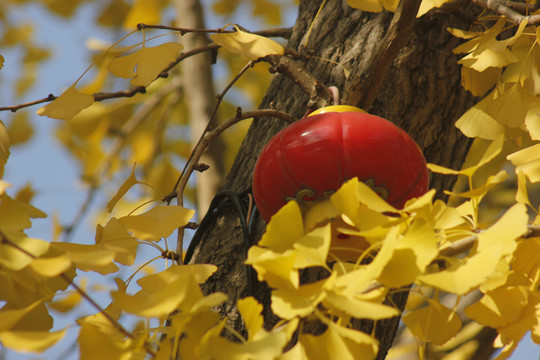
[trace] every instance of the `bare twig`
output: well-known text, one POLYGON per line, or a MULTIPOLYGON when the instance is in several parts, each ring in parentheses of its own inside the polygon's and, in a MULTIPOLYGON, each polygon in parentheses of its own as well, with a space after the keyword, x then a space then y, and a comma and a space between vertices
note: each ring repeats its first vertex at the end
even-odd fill
POLYGON ((176 189, 176 192, 183 193, 190 176, 193 172, 201 156, 213 138, 219 135, 228 128, 242 120, 251 118, 272 117, 276 117, 288 123, 292 123, 298 120, 287 113, 281 111, 270 109, 263 109, 246 112, 242 112, 240 108, 237 108, 237 112, 235 116, 225 121, 213 130, 206 133, 202 138, 198 145, 194 150, 190 163, 180 181, 176 189))
POLYGON ((513 1, 501 0, 471 0, 474 4, 493 11, 508 18, 509 20, 518 24, 525 21, 532 25, 536 25, 540 24, 540 15, 528 15, 529 12, 533 12, 536 10, 536 6, 526 4, 513 1))
MULTIPOLYGON (((187 33, 232 33, 237 32, 234 30, 226 30, 221 28, 213 29, 202 29, 192 28, 178 27, 162 25, 152 25, 141 23, 137 25, 138 30, 149 29, 157 29, 177 31, 182 35, 184 35, 187 33)), ((287 39, 291 38, 292 32, 292 28, 276 28, 272 29, 262 30, 251 32, 250 33, 267 37, 279 37, 287 39)))
POLYGON ((262 59, 264 61, 272 65, 269 72, 278 72, 288 77, 309 96, 309 100, 308 107, 316 106, 321 107, 330 104, 333 98, 332 92, 317 79, 306 69, 298 64, 292 59, 284 55, 269 55, 262 59))
POLYGON ((358 106, 367 111, 368 111, 375 99, 386 74, 399 51, 405 44, 409 33, 416 18, 421 0, 402 0, 399 4, 388 30, 378 50, 371 59, 364 73, 351 79, 348 84, 346 89, 343 103, 358 106))

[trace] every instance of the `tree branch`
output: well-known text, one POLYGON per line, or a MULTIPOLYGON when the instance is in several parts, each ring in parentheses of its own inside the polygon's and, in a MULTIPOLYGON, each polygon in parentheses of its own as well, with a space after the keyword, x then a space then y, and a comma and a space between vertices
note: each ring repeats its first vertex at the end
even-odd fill
POLYGON ((320 107, 328 105, 333 100, 333 93, 308 71, 303 67, 294 62, 294 60, 287 56, 283 55, 269 55, 262 59, 263 61, 268 62, 272 67, 268 70, 271 72, 278 72, 284 75, 290 79, 306 93, 309 97, 308 107, 316 106, 320 107))
MULTIPOLYGON (((232 33, 237 32, 234 30, 226 30, 221 28, 213 29, 191 28, 170 26, 164 25, 152 25, 140 23, 136 26, 139 30, 148 29, 158 29, 167 30, 178 31, 182 36, 188 33, 232 33)), ((250 33, 267 37, 282 37, 280 38, 290 39, 292 32, 292 28, 274 28, 270 29, 255 31, 250 33)))
POLYGON ((537 8, 537 6, 513 1, 501 0, 472 0, 473 3, 479 6, 493 11, 508 18, 509 20, 518 24, 525 21, 532 25, 536 25, 540 24, 540 15, 525 15, 530 12, 534 12, 537 8))

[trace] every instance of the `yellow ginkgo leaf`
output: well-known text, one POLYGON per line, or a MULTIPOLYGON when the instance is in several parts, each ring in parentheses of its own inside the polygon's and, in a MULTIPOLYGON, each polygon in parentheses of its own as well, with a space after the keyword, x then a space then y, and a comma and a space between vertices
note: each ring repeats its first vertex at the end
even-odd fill
POLYGON ((443 174, 450 175, 464 175, 470 177, 481 167, 485 165, 494 159, 502 150, 504 143, 504 135, 498 135, 495 140, 491 142, 487 149, 479 148, 482 152, 474 155, 479 159, 469 166, 461 170, 456 170, 450 169, 434 164, 428 163, 427 166, 431 171, 443 174))
POLYGON ((425 14, 429 11, 434 8, 439 8, 446 3, 450 1, 451 0, 422 0, 417 16, 418 17, 420 17, 425 14))
POLYGON ((288 250, 283 253, 278 253, 256 246, 252 246, 248 251, 248 255, 245 263, 252 266, 256 270, 259 281, 266 281, 270 287, 277 288, 297 288, 299 284, 298 270, 294 266, 296 260, 297 252, 293 250, 288 250))
POLYGON ((181 227, 186 225, 193 216, 196 211, 179 206, 168 205, 159 205, 142 214, 126 216, 119 218, 119 223, 125 227, 136 238, 148 241, 157 241, 162 238, 170 236, 172 232, 181 227))
POLYGON ((6 347, 16 351, 25 352, 41 353, 55 344, 62 339, 66 332, 66 329, 54 332, 38 331, 8 331, 0 332, 0 342, 6 347))
POLYGON ((103 227, 98 224, 96 234, 95 242, 102 248, 107 250, 111 250, 115 252, 114 260, 125 265, 132 265, 135 259, 138 245, 138 241, 130 236, 126 228, 119 223, 118 219, 113 218, 103 227))
POLYGON ((526 288, 522 286, 516 287, 501 287, 488 292, 477 302, 469 306, 465 309, 465 313, 469 318, 474 320, 483 325, 495 328, 505 327, 510 324, 518 321, 527 302, 528 298, 526 288))
POLYGON ((56 298, 53 302, 48 304, 48 307, 55 310, 59 312, 66 313, 70 311, 82 301, 82 295, 78 292, 72 292, 65 296, 57 300, 56 298))
POLYGON ((54 277, 59 275, 68 270, 72 264, 72 262, 70 258, 64 255, 53 257, 43 257, 33 260, 30 264, 33 271, 42 276, 47 277, 54 277))
POLYGON ((110 62, 108 66, 109 70, 113 75, 124 78, 132 78, 131 83, 134 86, 149 86, 167 66, 176 59, 179 53, 183 48, 183 45, 175 42, 169 42, 153 47, 144 47, 134 53, 121 57, 117 58, 110 62))
POLYGON ((531 207, 533 207, 530 202, 527 187, 527 182, 525 174, 520 170, 521 171, 516 171, 517 175, 517 189, 515 199, 518 203, 520 203, 528 205, 531 207))
POLYGON ((424 341, 432 342, 437 345, 442 345, 457 334, 461 327, 461 321, 459 317, 455 312, 436 301, 428 299, 428 306, 422 308, 411 312, 404 315, 402 319, 413 335, 424 341))
POLYGON ((219 33, 210 35, 211 39, 217 44, 234 53, 241 54, 253 60, 265 57, 269 55, 282 55, 285 51, 284 47, 272 40, 265 37, 245 32, 237 28, 237 31, 232 33, 219 33))
POLYGON ((65 251, 67 256, 73 261, 78 269, 85 271, 95 271, 103 275, 116 272, 118 268, 113 261, 115 254, 113 250, 104 249, 97 245, 90 245, 70 243, 60 242, 50 244, 52 247, 61 249, 65 251))
POLYGON ((271 219, 267 226, 266 230, 258 244, 259 246, 264 247, 276 252, 283 252, 292 249, 294 242, 299 238, 304 236, 304 232, 302 214, 297 202, 295 201, 289 201, 286 205, 281 208, 271 219))
POLYGON ((334 272, 329 278, 303 285, 296 289, 287 288, 283 287, 272 291, 272 301, 271 306, 275 314, 284 319, 292 319, 296 317, 302 317, 307 316, 313 312, 324 298, 325 298, 327 289, 332 287, 336 277, 334 272))
POLYGON ((464 88, 469 91, 475 96, 481 96, 485 95, 488 91, 494 87, 499 77, 501 70, 498 68, 489 68, 481 72, 475 70, 471 68, 465 67, 461 67, 461 83, 464 88))
POLYGON ((38 300, 22 308, 12 309, 7 309, 6 310, 4 306, 0 311, 0 332, 9 330, 28 314, 42 304, 43 300, 38 300))
POLYGON ((540 105, 529 110, 525 118, 525 123, 526 127, 529 132, 530 135, 533 140, 540 140, 540 105))
POLYGON ((516 166, 516 172, 523 172, 532 183, 540 181, 540 144, 537 144, 521 150, 507 156, 507 159, 511 161, 514 166, 516 166))
POLYGON ((81 111, 94 103, 94 96, 82 93, 76 90, 76 84, 73 84, 62 94, 52 102, 40 108, 36 112, 37 115, 50 117, 51 118, 63 120, 70 120, 81 111))
POLYGON ((129 176, 120 187, 117 192, 109 202, 108 201, 107 207, 107 211, 110 213, 113 209, 116 204, 129 190, 133 186, 139 183, 135 176, 135 166, 134 164, 132 171, 129 176))
POLYGON ((378 349, 378 341, 373 337, 365 333, 338 325, 322 317, 322 319, 328 327, 326 331, 320 336, 307 335, 301 334, 300 341, 306 355, 306 359, 375 359, 378 349))
POLYGON ((381 4, 379 0, 347 0, 347 3, 352 7, 363 11, 372 12, 381 12, 383 9, 381 4))
POLYGON ((253 340, 257 333, 263 329, 263 324, 264 320, 261 314, 263 307, 255 298, 251 297, 247 297, 237 301, 238 309, 241 315, 248 333, 248 340, 253 340))
MULTIPOLYGON (((127 312, 146 317, 165 317, 175 310, 180 309, 187 311, 194 305, 197 300, 203 297, 198 284, 205 281, 197 278, 197 274, 203 272, 209 276, 216 268, 215 266, 205 265, 193 266, 179 266, 186 267, 185 271, 177 266, 177 271, 171 272, 164 271, 164 272, 147 276, 136 281, 143 288, 134 295, 128 295, 122 292, 112 293, 117 305, 127 312), (181 303, 185 303, 185 309, 181 303), (175 276, 166 276, 171 274, 175 276)), ((223 296, 219 295, 217 299, 222 302, 223 296)))
POLYGON ((335 309, 359 319, 365 319, 378 320, 390 318, 399 315, 399 311, 392 307, 376 302, 361 300, 353 296, 343 296, 342 294, 335 292, 331 292, 323 299, 323 304, 328 307, 335 309))
POLYGON ((3 68, 5 59, 4 58, 0 53, 0 70, 3 68))
POLYGON ((482 283, 490 274, 494 272, 501 258, 512 253, 517 245, 517 239, 523 235, 527 230, 528 214, 527 216, 526 207, 522 204, 516 204, 503 215, 501 219, 487 230, 478 234, 478 243, 475 252, 471 255, 462 260, 454 260, 444 271, 423 275, 418 278, 420 282, 440 289, 449 292, 457 294, 465 294, 482 283))
POLYGON ((34 259, 34 257, 38 257, 46 253, 49 248, 49 243, 43 240, 39 239, 24 237, 19 238, 10 238, 8 243, 4 243, 0 244, 0 265, 14 271, 20 270, 30 264, 34 259))
POLYGON ((487 111, 488 108, 494 100, 495 91, 493 91, 479 102, 468 110, 456 121, 455 125, 465 136, 475 138, 479 137, 483 139, 494 140, 499 136, 504 133, 504 126, 495 120, 487 111))
MULTIPOLYGON (((378 277, 378 281, 390 287, 399 287, 413 283, 418 276, 422 274, 438 253, 437 239, 432 228, 428 223, 421 219, 417 219, 403 236, 399 238, 395 246, 392 257, 385 265, 381 273, 378 277)), ((374 261, 377 262, 378 254, 374 261)), ((383 249, 386 247, 383 242, 383 249)))
POLYGON ((331 241, 331 228, 330 224, 324 225, 326 226, 316 228, 312 231, 296 241, 293 248, 297 250, 296 260, 294 266, 294 267, 300 269, 311 267, 320 266, 328 269, 328 267, 326 262, 331 241))

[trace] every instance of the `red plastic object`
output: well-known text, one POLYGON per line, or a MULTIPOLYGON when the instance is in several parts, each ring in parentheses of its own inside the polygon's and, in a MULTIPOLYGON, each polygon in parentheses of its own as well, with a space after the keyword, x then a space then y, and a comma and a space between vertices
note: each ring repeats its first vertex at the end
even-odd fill
POLYGON ((307 202, 325 197, 339 188, 346 180, 357 177, 369 185, 392 205, 401 209, 408 199, 420 196, 428 190, 428 173, 424 156, 414 140, 404 131, 387 120, 363 112, 327 112, 307 117, 289 126, 275 135, 265 147, 259 157, 255 167, 253 179, 253 192, 255 201, 262 216, 266 221, 291 199, 307 202))

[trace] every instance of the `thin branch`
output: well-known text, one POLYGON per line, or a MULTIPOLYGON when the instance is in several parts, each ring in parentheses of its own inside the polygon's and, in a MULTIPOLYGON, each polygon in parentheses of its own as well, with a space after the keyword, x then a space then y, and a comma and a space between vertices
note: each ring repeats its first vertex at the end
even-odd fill
POLYGON ((381 86, 386 74, 399 51, 405 44, 413 25, 417 15, 421 0, 402 0, 399 4, 388 30, 378 50, 371 59, 364 73, 351 79, 347 86, 343 103, 358 106, 367 111, 368 111, 375 99, 381 86))
POLYGON ((298 64, 292 59, 283 55, 269 55, 262 59, 263 61, 268 62, 272 67, 268 70, 271 72, 278 72, 288 77, 309 96, 309 100, 308 107, 316 106, 321 107, 330 104, 333 98, 332 92, 317 79, 306 69, 298 64))
POLYGON ((536 10, 536 5, 530 5, 513 1, 501 0, 472 0, 473 3, 479 6, 493 11, 508 18, 509 20, 518 24, 524 21, 531 25, 536 25, 540 24, 540 15, 527 15, 527 14, 536 10))
MULTIPOLYGON (((232 33, 237 32, 234 30, 226 30, 221 28, 213 29, 202 29, 179 27, 170 26, 162 25, 151 25, 142 23, 138 23, 136 27, 140 30, 147 29, 156 29, 178 31, 182 36, 188 33, 232 33)), ((274 28, 272 29, 262 30, 251 32, 250 33, 267 37, 279 37, 287 39, 290 39, 292 32, 292 28, 274 28)))
MULTIPOLYGON (((97 101, 101 101, 111 99, 132 97, 139 93, 146 94, 146 87, 142 86, 137 86, 125 91, 107 92, 101 92, 93 94, 94 100, 97 101)), ((162 71, 158 76, 158 78, 164 78, 168 77, 168 72, 175 67, 178 63, 187 58, 205 51, 213 51, 220 47, 216 44, 211 44, 192 50, 188 52, 182 53, 162 71)), ((15 112, 20 109, 43 103, 54 101, 58 97, 50 93, 46 98, 41 99, 26 103, 12 106, 0 107, 0 111, 8 111, 15 112)))
MULTIPOLYGON (((212 140, 228 128, 240 121, 251 118, 268 117, 276 117, 291 124, 298 120, 287 113, 278 110, 268 109, 257 110, 243 113, 240 108, 238 108, 235 116, 225 121, 213 130, 205 132, 204 136, 200 138, 196 146, 193 150, 189 160, 186 164, 181 176, 180 176, 173 192, 165 199, 168 203, 176 194, 177 200, 179 205, 183 205, 183 194, 191 174, 195 171, 200 158, 212 140)), ((177 233, 177 253, 182 254, 183 247, 184 229, 180 228, 177 233)), ((183 257, 180 257, 179 261, 180 265, 184 263, 183 257)))
POLYGON ((198 145, 195 149, 190 164, 187 168, 184 175, 181 178, 176 190, 179 193, 183 193, 190 176, 193 172, 198 161, 205 150, 213 138, 215 138, 228 128, 242 120, 251 118, 272 117, 276 117, 291 124, 298 120, 287 113, 281 111, 270 109, 263 109, 246 112, 242 112, 241 108, 237 108, 237 112, 235 116, 225 121, 213 130, 206 133, 202 138, 198 145))

